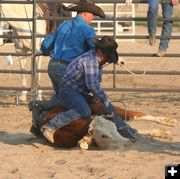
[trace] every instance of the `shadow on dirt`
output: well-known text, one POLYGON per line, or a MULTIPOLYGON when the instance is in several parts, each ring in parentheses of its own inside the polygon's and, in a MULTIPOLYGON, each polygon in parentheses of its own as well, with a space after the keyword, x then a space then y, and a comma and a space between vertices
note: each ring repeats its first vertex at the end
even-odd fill
MULTIPOLYGON (((145 136, 141 136, 137 142, 132 144, 132 145, 125 147, 122 148, 124 149, 118 149, 118 151, 122 151, 120 150, 126 151, 135 150, 141 152, 147 152, 156 153, 165 154, 173 156, 180 156, 180 142, 165 141, 161 141, 157 139, 145 136)), ((2 142, 6 144, 15 145, 22 145, 20 144, 27 145, 34 145, 34 143, 39 143, 39 144, 52 146, 53 148, 60 149, 50 144, 43 138, 38 138, 30 134, 22 133, 9 133, 4 131, 0 131, 0 142, 2 142)), ((97 147, 94 148, 93 145, 91 149, 90 147, 90 150, 102 150, 97 147)), ((67 149, 65 150, 69 150, 71 149, 67 149)))

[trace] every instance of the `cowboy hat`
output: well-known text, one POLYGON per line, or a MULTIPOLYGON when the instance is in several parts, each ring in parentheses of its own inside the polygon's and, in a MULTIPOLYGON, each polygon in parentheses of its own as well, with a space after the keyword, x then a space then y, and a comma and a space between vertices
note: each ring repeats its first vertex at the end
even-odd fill
POLYGON ((116 50, 117 50, 118 45, 115 40, 111 37, 107 36, 105 36, 100 40, 96 38, 93 38, 92 41, 97 45, 95 46, 99 48, 110 58, 107 60, 109 63, 113 63, 116 64, 118 61, 118 54, 116 50))
POLYGON ((89 12, 97 16, 99 16, 103 18, 105 18, 105 16, 104 12, 100 7, 96 6, 93 0, 80 0, 79 3, 75 3, 67 7, 69 11, 85 12, 89 12))

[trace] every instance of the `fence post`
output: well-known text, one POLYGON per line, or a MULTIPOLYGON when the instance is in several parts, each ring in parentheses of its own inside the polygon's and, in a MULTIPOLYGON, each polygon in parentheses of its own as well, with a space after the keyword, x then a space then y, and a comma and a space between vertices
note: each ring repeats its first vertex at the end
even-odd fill
MULTIPOLYGON (((3 28, 0 23, 0 35, 3 35, 3 28)), ((3 43, 3 38, 0 38, 0 47, 3 43)))
MULTIPOLYGON (((113 34, 114 39, 116 39, 116 23, 117 9, 117 3, 114 3, 114 12, 113 16, 114 14, 113 19, 113 23, 114 27, 113 34)), ((113 66, 113 88, 116 88, 116 67, 114 63, 113 66)))
POLYGON ((32 29, 32 54, 31 69, 31 92, 33 96, 32 97, 33 99, 36 95, 37 89, 37 73, 36 58, 35 56, 36 52, 36 0, 33 0, 33 14, 32 29))
MULTIPOLYGON (((0 20, 0 35, 3 35, 3 24, 0 20)), ((0 45, 4 44, 3 43, 3 38, 0 38, 0 45)), ((0 12, 0 18, 1 16, 1 10, 0 12)))

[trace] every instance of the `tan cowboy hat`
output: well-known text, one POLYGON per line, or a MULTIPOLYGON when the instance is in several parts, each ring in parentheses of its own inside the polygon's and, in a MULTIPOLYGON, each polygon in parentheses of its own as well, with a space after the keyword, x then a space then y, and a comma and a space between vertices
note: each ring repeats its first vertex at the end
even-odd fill
POLYGON ((105 16, 104 12, 100 7, 96 6, 93 0, 81 0, 77 3, 75 3, 67 7, 69 11, 85 12, 89 12, 95 14, 93 15, 99 16, 103 18, 105 18, 105 16))
POLYGON ((96 45, 96 47, 98 47, 110 58, 107 60, 109 63, 113 63, 116 64, 118 61, 118 54, 116 50, 117 50, 118 46, 118 45, 114 39, 112 37, 108 36, 105 36, 100 40, 96 38, 92 39, 92 40, 96 45))

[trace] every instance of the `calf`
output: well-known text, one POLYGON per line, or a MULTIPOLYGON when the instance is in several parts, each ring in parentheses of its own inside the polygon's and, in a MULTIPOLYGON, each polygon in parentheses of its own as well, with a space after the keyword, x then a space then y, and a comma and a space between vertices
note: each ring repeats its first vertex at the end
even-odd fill
MULTIPOLYGON (((67 148, 76 146, 77 145, 79 140, 83 138, 83 136, 87 136, 83 139, 79 143, 80 146, 85 149, 88 148, 92 141, 93 139, 100 147, 105 148, 115 147, 121 145, 127 144, 127 139, 124 138, 118 134, 114 123, 105 119, 102 118, 102 116, 97 116, 92 122, 92 118, 84 119, 79 119, 66 126, 62 128, 57 130, 54 135, 54 143, 56 146, 63 147, 67 147, 67 148), (88 128, 91 135, 91 137, 88 136, 88 128), (88 140, 83 140, 86 138, 88 140), (90 123, 90 128, 89 126, 90 123)), ((143 114, 145 113, 135 111, 127 110, 117 107, 116 108, 116 112, 119 113, 122 118, 128 121, 131 120, 148 120, 156 122, 167 125, 174 126, 176 125, 176 119, 164 117, 157 117, 149 115, 143 114)), ((49 111, 44 117, 42 125, 43 125, 48 121, 52 119, 55 115, 66 110, 65 108, 61 106, 62 107, 57 107, 49 111)), ((93 103, 92 105, 91 103, 92 114, 101 115, 101 112, 104 108, 104 104, 100 103, 93 103)), ((162 131, 157 131, 156 131, 152 133, 148 133, 151 135, 155 133, 156 133, 156 137, 158 132, 158 136, 163 134, 162 133, 162 131)), ((143 131, 142 133, 148 134, 147 131, 143 131)), ((166 138, 169 133, 165 133, 163 132, 166 136, 166 138)))
POLYGON ((87 135, 82 138, 79 142, 80 147, 83 149, 88 149, 92 142, 94 139, 94 141, 100 148, 107 149, 115 149, 128 144, 130 143, 129 139, 125 138, 119 134, 115 125, 114 122, 111 121, 106 119, 102 116, 95 116, 95 119, 93 119, 89 126, 89 128, 88 133, 90 134, 89 137, 87 135))

